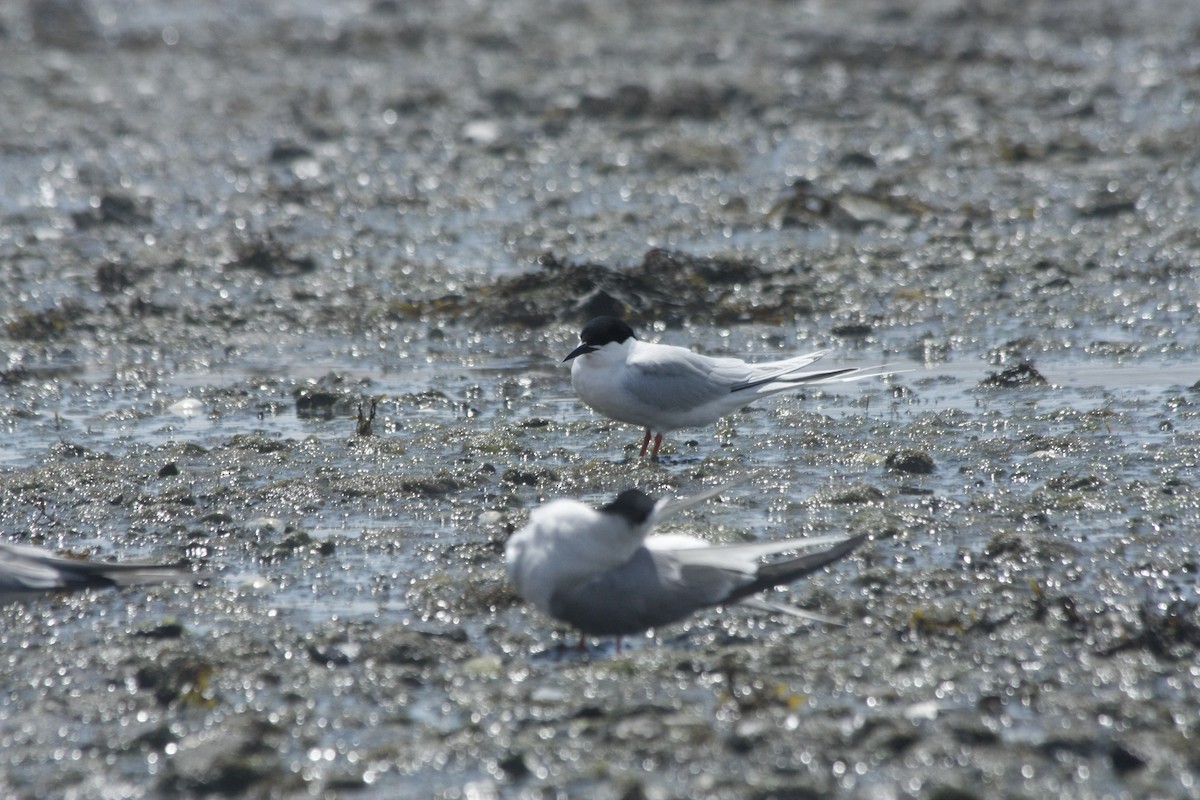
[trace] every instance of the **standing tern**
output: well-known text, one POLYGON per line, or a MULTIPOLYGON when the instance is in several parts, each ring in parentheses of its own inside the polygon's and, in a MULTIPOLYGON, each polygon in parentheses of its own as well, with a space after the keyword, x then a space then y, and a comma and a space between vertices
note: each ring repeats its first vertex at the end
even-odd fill
POLYGON ((702 608, 739 602, 758 608, 828 622, 834 621, 793 607, 752 597, 758 592, 796 580, 846 556, 866 539, 866 535, 799 538, 771 542, 713 546, 699 539, 674 534, 649 535, 655 524, 669 515, 696 504, 728 488, 725 484, 686 499, 656 501, 637 489, 625 490, 612 502, 598 509, 572 499, 556 499, 532 511, 528 524, 509 538, 506 547, 507 575, 519 595, 547 615, 570 624, 584 635, 626 636, 682 620, 702 608), (811 554, 763 563, 764 557, 811 547, 827 547, 811 554))
POLYGON ((598 317, 589 321, 580 334, 581 344, 568 354, 563 362, 574 360, 571 369, 572 385, 583 402, 606 417, 645 428, 645 433, 639 457, 644 457, 654 432, 652 459, 657 459, 664 433, 678 429, 708 426, 759 398, 805 385, 835 382, 847 382, 878 376, 883 366, 802 371, 825 355, 823 350, 775 362, 752 364, 736 358, 705 356, 682 347, 640 341, 627 323, 614 317, 598 317))
POLYGON ((188 575, 184 564, 151 564, 109 563, 58 556, 51 552, 37 547, 0 542, 0 597, 16 593, 112 587, 178 581, 188 575))

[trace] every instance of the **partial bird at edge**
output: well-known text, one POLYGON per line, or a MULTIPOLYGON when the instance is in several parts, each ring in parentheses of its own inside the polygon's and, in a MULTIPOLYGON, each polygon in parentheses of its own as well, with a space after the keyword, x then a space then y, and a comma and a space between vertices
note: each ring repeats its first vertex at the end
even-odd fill
POLYGON ((28 593, 78 590, 90 588, 107 588, 174 582, 196 578, 185 563, 113 563, 62 556, 38 547, 0 542, 0 596, 28 593))

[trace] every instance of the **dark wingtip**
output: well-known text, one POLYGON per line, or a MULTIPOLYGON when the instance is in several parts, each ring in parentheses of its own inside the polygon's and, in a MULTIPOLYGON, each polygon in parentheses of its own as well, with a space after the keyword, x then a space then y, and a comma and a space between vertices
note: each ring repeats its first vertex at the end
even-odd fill
POLYGON ((783 561, 763 565, 758 572, 756 580, 733 593, 730 599, 739 599, 771 587, 787 584, 814 572, 847 556, 870 537, 866 534, 860 534, 849 538, 827 549, 783 561))

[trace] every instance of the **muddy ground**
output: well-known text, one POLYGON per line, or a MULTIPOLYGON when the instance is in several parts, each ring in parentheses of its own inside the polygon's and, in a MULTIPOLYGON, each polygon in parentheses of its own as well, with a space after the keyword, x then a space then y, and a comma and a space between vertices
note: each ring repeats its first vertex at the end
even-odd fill
POLYGON ((181 585, 0 602, 0 794, 20 798, 288 797, 891 798, 1194 798, 1200 776, 1198 335, 1200 6, 1189 1, 552 3, 80 2, 60 0, 0 6, 0 531, 6 539, 103 559, 189 560, 196 578, 181 585), (754 476, 676 524, 716 541, 865 531, 869 545, 779 597, 846 621, 836 628, 724 609, 637 639, 619 654, 606 640, 574 653, 572 633, 523 607, 503 582, 502 542, 540 501, 563 494, 601 502, 630 485, 655 494, 687 493, 750 472, 754 476), (591 314, 622 313, 648 338, 757 358, 828 348, 827 363, 897 365, 895 377, 765 401, 708 429, 670 435, 659 465, 636 460, 640 432, 596 417, 574 400, 562 360, 591 314), (357 436, 356 413, 375 401, 372 436, 357 436))

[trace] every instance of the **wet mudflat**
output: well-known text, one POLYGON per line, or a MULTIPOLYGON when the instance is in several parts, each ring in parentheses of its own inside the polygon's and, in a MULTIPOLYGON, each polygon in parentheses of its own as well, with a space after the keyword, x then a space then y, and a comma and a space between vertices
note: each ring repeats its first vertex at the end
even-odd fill
POLYGON ((0 11, 0 276, 0 428, 0 521, 4 538, 100 558, 192 561, 196 583, 0 603, 0 795, 19 797, 304 796, 870 798, 1194 797, 1200 777, 1198 318, 1196 39, 1200 10, 1191 3, 752 3, 339 5, 97 2, 75 29, 19 5, 0 11), (539 502, 561 494, 604 501, 625 487, 682 495, 751 472, 754 477, 673 524, 716 541, 865 531, 873 542, 781 597, 846 621, 840 629, 726 609, 627 643, 573 651, 575 636, 517 603, 503 581, 502 542, 539 502), (648 338, 761 359, 825 348, 830 364, 897 364, 895 377, 765 401, 708 429, 670 434, 659 465, 635 459, 641 432, 596 417, 576 402, 559 362, 595 313, 622 313, 648 338), (357 436, 356 414, 375 400, 372 436, 357 436))

